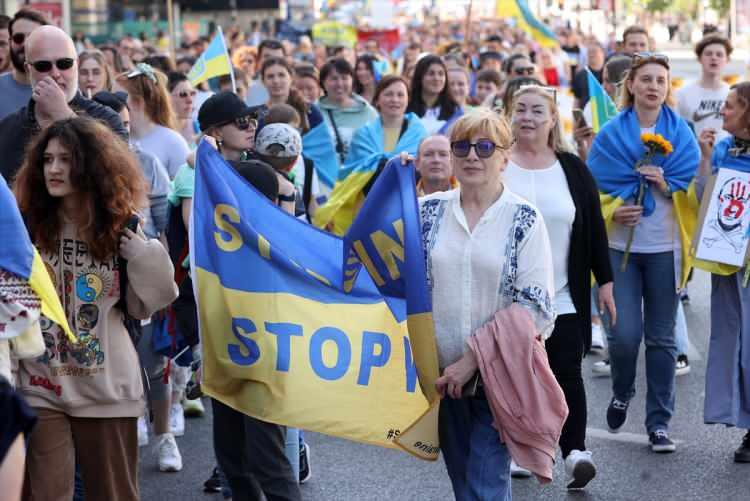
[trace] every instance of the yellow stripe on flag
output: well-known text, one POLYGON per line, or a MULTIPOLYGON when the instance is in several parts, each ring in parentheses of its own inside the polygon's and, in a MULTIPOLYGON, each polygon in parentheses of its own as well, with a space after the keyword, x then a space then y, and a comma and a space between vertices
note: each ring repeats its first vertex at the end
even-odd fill
POLYGON ((71 342, 76 343, 77 339, 72 332, 69 326, 62 306, 57 293, 43 261, 37 250, 34 248, 34 255, 29 282, 30 286, 41 300, 41 310, 43 315, 60 326, 61 326, 71 342))

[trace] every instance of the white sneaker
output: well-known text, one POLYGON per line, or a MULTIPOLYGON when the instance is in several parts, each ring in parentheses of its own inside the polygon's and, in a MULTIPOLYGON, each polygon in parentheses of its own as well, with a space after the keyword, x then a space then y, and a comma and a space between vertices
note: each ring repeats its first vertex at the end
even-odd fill
POLYGON ((581 490, 596 476, 596 468, 591 459, 591 452, 573 449, 565 460, 565 470, 570 482, 566 485, 568 490, 581 490))
POLYGON ((183 436, 185 431, 185 427, 184 412, 182 407, 179 402, 171 405, 170 410, 170 432, 175 436, 183 436))
POLYGON ((182 405, 184 412, 184 416, 191 417, 201 417, 205 414, 205 409, 200 398, 195 399, 191 400, 186 398, 183 402, 182 405))
POLYGON ((532 474, 530 471, 517 465, 513 459, 511 462, 510 468, 511 478, 530 478, 532 474))
POLYGON ((592 368, 592 372, 597 376, 610 377, 611 375, 611 369, 610 362, 607 358, 607 360, 602 360, 597 362, 593 364, 592 368))
POLYGON ((159 470, 163 472, 179 472, 182 468, 182 460, 180 452, 174 437, 170 432, 157 436, 158 462, 159 470))
POLYGON ((603 327, 599 324, 592 324, 591 339, 591 350, 598 351, 603 351, 605 347, 604 346, 604 340, 603 327))
POLYGON ((148 431, 148 426, 146 420, 144 416, 138 418, 138 424, 137 428, 138 438, 138 446, 141 447, 147 446, 149 442, 148 431))

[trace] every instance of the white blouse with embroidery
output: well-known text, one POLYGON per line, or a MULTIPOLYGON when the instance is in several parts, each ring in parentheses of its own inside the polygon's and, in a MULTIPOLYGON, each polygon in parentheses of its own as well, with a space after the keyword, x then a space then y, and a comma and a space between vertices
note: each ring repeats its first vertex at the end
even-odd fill
POLYGON ((460 189, 432 194, 419 200, 423 241, 426 255, 428 282, 432 292, 433 313, 440 368, 445 368, 460 359, 468 348, 465 341, 477 329, 489 321, 497 311, 515 302, 524 306, 532 313, 539 334, 545 339, 552 333, 555 318, 553 265, 547 231, 539 211, 528 202, 505 188, 496 202, 486 210, 472 232, 469 228, 460 203, 460 189))

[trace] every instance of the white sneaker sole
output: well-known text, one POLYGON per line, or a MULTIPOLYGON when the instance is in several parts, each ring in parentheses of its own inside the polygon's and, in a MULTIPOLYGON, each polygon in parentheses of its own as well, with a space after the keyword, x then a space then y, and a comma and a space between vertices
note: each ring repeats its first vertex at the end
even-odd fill
POLYGON ((160 463, 159 467, 159 471, 162 472, 177 472, 181 471, 182 467, 182 465, 177 466, 169 465, 161 465, 160 463))
POLYGON ((583 490, 587 485, 596 475, 596 468, 592 461, 578 461, 575 466, 572 473, 572 480, 568 483, 567 488, 569 490, 583 490))
POLYGON ((686 366, 688 367, 680 368, 675 370, 675 375, 676 377, 683 376, 688 374, 692 371, 691 370, 690 366, 686 366))
POLYGON ((650 445, 652 452, 659 453, 668 453, 675 452, 676 450, 676 446, 675 444, 669 445, 654 445, 652 444, 650 445))

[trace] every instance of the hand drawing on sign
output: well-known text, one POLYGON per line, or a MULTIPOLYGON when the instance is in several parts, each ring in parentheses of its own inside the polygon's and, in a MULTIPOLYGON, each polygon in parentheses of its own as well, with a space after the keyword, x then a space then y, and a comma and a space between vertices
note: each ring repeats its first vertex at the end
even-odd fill
POLYGON ((722 184, 716 198, 716 211, 708 215, 702 238, 702 242, 706 247, 730 251, 740 255, 746 248, 745 236, 748 206, 750 202, 750 185, 744 179, 737 177, 731 177, 722 184))

